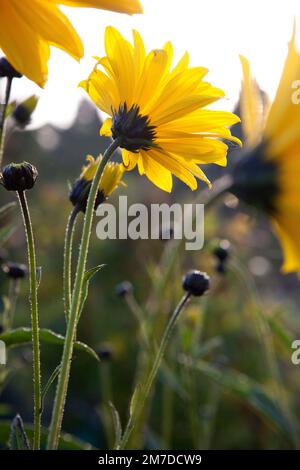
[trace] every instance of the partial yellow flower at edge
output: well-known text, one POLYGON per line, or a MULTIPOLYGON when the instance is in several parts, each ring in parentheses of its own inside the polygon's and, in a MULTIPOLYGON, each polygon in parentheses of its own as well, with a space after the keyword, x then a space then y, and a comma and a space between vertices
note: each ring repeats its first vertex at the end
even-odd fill
POLYGON ((254 142, 256 138, 257 145, 246 147, 246 154, 234 172, 235 184, 238 190, 235 194, 249 204, 262 209, 269 217, 272 222, 275 232, 280 241, 284 255, 282 271, 286 273, 294 271, 300 272, 300 211, 300 104, 293 103, 291 95, 293 91, 292 86, 293 82, 299 79, 300 67, 300 53, 297 49, 295 40, 296 31, 295 27, 289 44, 287 57, 283 69, 276 96, 272 104, 266 108, 261 93, 257 95, 257 88, 253 86, 254 81, 249 79, 251 75, 249 65, 242 67, 244 72, 241 96, 241 109, 246 109, 248 103, 258 103, 255 111, 254 107, 246 112, 245 121, 242 111, 242 124, 245 132, 249 134, 249 126, 245 125, 247 121, 247 113, 253 115, 251 131, 254 142), (263 124, 261 127, 260 115, 263 108, 263 124))
POLYGON ((68 19, 59 8, 60 3, 71 6, 90 7, 112 10, 130 14, 142 12, 140 2, 136 0, 128 0, 123 2, 115 0, 62 1, 50 0, 0 0, 0 48, 14 68, 42 87, 46 84, 48 73, 48 63, 51 45, 60 48, 78 60, 83 57, 83 43, 68 19))
POLYGON ((198 165, 212 163, 225 166, 228 147, 225 141, 231 141, 241 145, 239 139, 231 135, 229 127, 240 121, 237 116, 229 112, 206 109, 208 105, 224 97, 224 92, 203 80, 208 70, 203 67, 189 67, 189 57, 186 52, 180 61, 173 66, 173 46, 169 41, 160 49, 155 49, 147 53, 142 39, 137 31, 133 31, 133 45, 128 41, 114 27, 107 27, 105 35, 106 57, 96 58, 97 63, 87 80, 82 81, 79 85, 87 92, 94 103, 109 116, 101 128, 100 135, 111 136, 115 139, 119 138, 122 151, 123 163, 127 171, 137 167, 140 175, 144 175, 154 184, 161 189, 168 192, 172 190, 173 174, 193 190, 197 188, 197 178, 210 185, 209 181, 198 165))

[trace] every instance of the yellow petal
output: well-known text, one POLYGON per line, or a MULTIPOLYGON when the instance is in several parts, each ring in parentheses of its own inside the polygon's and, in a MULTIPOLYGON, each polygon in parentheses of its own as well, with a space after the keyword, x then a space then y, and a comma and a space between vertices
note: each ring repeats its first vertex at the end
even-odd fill
POLYGON ((158 187, 163 190, 167 192, 171 192, 172 188, 172 176, 170 171, 164 166, 152 158, 148 152, 140 151, 140 159, 142 159, 142 163, 144 172, 150 181, 158 187))
POLYGON ((68 19, 60 10, 55 3, 42 0, 31 0, 29 8, 28 1, 11 0, 22 19, 29 25, 32 30, 37 32, 42 39, 57 47, 62 49, 78 60, 83 56, 83 45, 77 33, 68 19))
POLYGON ((275 98, 271 106, 266 124, 266 128, 265 130, 266 134, 270 139, 275 136, 278 135, 292 124, 300 119, 300 108, 299 104, 293 104, 292 97, 293 90, 292 86, 294 81, 299 80, 300 74, 300 53, 296 48, 296 28, 294 24, 294 28, 291 40, 289 44, 288 52, 282 74, 275 98))
POLYGON ((102 136, 111 137, 112 133, 111 129, 112 125, 112 120, 111 118, 107 118, 104 122, 100 130, 100 135, 102 136))
POLYGON ((127 102, 128 109, 133 105, 133 93, 135 88, 134 73, 133 48, 131 44, 126 40, 123 37, 116 29, 110 26, 106 28, 105 35, 105 46, 107 57, 114 74, 115 78, 117 78, 116 83, 119 93, 120 104, 121 103, 127 102))
POLYGON ((244 57, 240 55, 240 59, 242 66, 243 78, 240 101, 242 121, 243 130, 246 138, 247 146, 249 147, 253 147, 259 143, 262 137, 264 124, 263 113, 263 104, 260 90, 256 82, 252 77, 248 60, 244 57))
POLYGON ((77 7, 89 7, 101 9, 114 11, 122 13, 134 14, 139 13, 143 13, 143 10, 140 1, 136 0, 57 0, 57 3, 63 4, 68 6, 77 7))
POLYGON ((279 224, 274 220, 274 227, 282 246, 283 251, 284 255, 284 262, 282 268, 283 273, 294 272, 300 272, 300 255, 299 234, 297 234, 298 238, 295 240, 293 236, 288 232, 286 228, 286 224, 279 224))
MULTIPOLYGON (((46 83, 48 71, 47 64, 50 52, 49 46, 46 42, 42 40, 37 32, 33 31, 19 13, 16 2, 12 1, 0 2, 0 46, 10 63, 20 72, 41 86, 46 83)), ((28 3, 26 2, 28 8, 28 3)))
POLYGON ((126 171, 130 171, 135 168, 139 158, 139 153, 137 153, 129 152, 128 150, 124 149, 122 149, 122 157, 124 166, 126 170, 126 171))

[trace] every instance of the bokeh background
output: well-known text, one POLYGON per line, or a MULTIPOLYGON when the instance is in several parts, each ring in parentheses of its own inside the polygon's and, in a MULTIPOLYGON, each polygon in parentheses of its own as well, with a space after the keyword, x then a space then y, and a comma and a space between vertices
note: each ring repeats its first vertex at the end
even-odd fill
MULTIPOLYGON (((139 329, 135 318, 125 301, 115 294, 115 285, 127 279, 133 284, 136 303, 154 312, 163 323, 182 294, 181 277, 189 268, 197 268, 208 272, 212 278, 212 291, 203 299, 192 302, 182 317, 166 358, 166 371, 159 375, 151 406, 134 445, 148 448, 199 449, 293 448, 298 445, 300 367, 291 363, 291 342, 300 337, 299 308, 299 281, 296 275, 281 275, 282 253, 267 221, 231 196, 227 196, 205 217, 205 247, 199 252, 179 252, 160 298, 159 287, 163 279, 166 259, 160 261, 162 253, 173 250, 172 241, 99 241, 93 229, 89 266, 106 263, 105 269, 92 280, 88 300, 79 327, 78 338, 98 350, 108 349, 112 353, 110 360, 99 363, 83 353, 76 352, 72 368, 71 384, 63 429, 96 448, 108 448, 112 430, 108 401, 112 401, 125 422, 141 356, 139 329), (225 274, 218 273, 214 248, 223 238, 231 242, 231 257, 225 274), (198 361, 195 369, 187 365, 190 357, 198 361)), ((209 80, 226 91, 227 97, 220 106, 231 111, 237 105, 241 77, 238 54, 247 55, 262 88, 273 97, 286 52, 294 17, 300 18, 300 8, 297 1, 266 2, 229 0, 143 1, 145 16, 127 17, 106 12, 65 10, 84 39, 86 54, 80 65, 56 49, 52 53, 49 82, 43 91, 25 79, 15 81, 12 98, 20 101, 34 92, 41 96, 31 124, 26 130, 9 131, 5 158, 9 161, 30 161, 38 167, 39 179, 35 189, 28 194, 37 241, 38 261, 42 273, 39 291, 41 325, 63 334, 65 330, 62 296, 62 264, 65 223, 71 208, 68 198, 69 185, 78 175, 87 154, 98 155, 109 142, 98 136, 102 117, 76 86, 87 75, 93 63, 91 56, 103 54, 103 34, 106 25, 112 24, 128 35, 133 27, 141 32, 149 48, 158 47, 167 40, 172 40, 178 57, 186 50, 190 51, 191 63, 210 68, 209 80)), ((9 351, 9 374, 1 393, 0 420, 10 420, 18 411, 26 423, 32 420, 32 385, 30 348, 24 347, 9 351)), ((127 188, 121 190, 133 203, 192 202, 206 188, 201 182, 196 195, 177 181, 171 195, 164 193, 133 172, 126 176, 127 188)), ((26 262, 24 234, 19 214, 16 210, 8 219, 16 228, 2 248, 1 256, 12 261, 26 262)), ((25 279, 21 285, 14 326, 29 326, 28 283, 25 279)), ((42 345, 42 358, 44 383, 59 362, 61 346, 42 345)), ((232 148, 227 169, 208 167, 208 173, 213 180, 230 170, 239 154, 232 148)), ((54 390, 50 390, 45 402, 44 425, 49 422, 54 390)), ((0 273, 0 294, 7 294, 8 282, 5 275, 0 273)), ((14 199, 1 190, 1 205, 14 199)), ((242 135, 238 125, 233 133, 242 135)), ((111 199, 117 202, 118 192, 111 199)))

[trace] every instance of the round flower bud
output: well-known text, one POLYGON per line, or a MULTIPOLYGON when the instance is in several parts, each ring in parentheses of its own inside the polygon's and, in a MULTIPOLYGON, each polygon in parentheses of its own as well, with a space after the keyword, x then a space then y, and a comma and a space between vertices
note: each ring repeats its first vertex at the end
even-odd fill
POLYGON ((218 245, 213 251, 213 253, 217 259, 216 271, 221 274, 225 274, 226 270, 226 263, 230 254, 230 242, 227 240, 221 240, 218 245))
POLYGON ((116 294, 120 297, 124 297, 131 293, 133 289, 132 284, 128 281, 123 281, 123 282, 117 285, 115 289, 116 294))
POLYGON ((11 79, 14 78, 21 78, 22 76, 23 75, 14 69, 14 68, 5 57, 1 57, 3 58, 0 58, 0 77, 6 77, 11 79))
POLYGON ((9 191, 22 191, 31 189, 34 185, 38 175, 37 169, 34 166, 27 162, 22 163, 18 164, 13 163, 5 166, 0 176, 0 183, 9 191))
POLYGON ((96 349, 97 354, 100 360, 108 362, 109 361, 113 358, 113 352, 110 346, 104 345, 96 349))
POLYGON ((18 263, 10 262, 8 262, 4 264, 3 263, 2 268, 3 272, 9 277, 13 279, 19 279, 24 278, 27 274, 28 271, 26 266, 22 264, 18 263))
POLYGON ((13 117, 18 124, 23 127, 30 123, 31 117, 31 115, 29 111, 26 107, 21 104, 17 106, 16 107, 12 114, 13 117))
POLYGON ((182 284, 184 290, 195 296, 202 296, 209 288, 210 284, 210 280, 209 276, 205 273, 197 270, 191 270, 184 276, 182 284))
POLYGON ((31 121, 31 117, 32 115, 35 110, 38 103, 38 97, 34 95, 33 95, 28 98, 16 106, 12 113, 12 116, 15 120, 17 125, 22 128, 26 127, 31 121))

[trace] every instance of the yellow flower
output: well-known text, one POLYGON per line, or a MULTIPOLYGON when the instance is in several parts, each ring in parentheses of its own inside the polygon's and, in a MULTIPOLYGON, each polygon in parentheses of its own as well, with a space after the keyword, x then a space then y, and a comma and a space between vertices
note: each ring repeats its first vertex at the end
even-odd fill
POLYGON ((83 56, 83 45, 78 35, 69 20, 61 11, 58 6, 60 4, 77 7, 91 7, 116 11, 130 14, 143 12, 139 0, 73 0, 0 0, 0 47, 14 68, 42 87, 47 80, 48 70, 47 64, 50 53, 50 44, 60 48, 78 60, 83 56))
POLYGON ((131 171, 137 164, 140 175, 145 174, 155 185, 164 190, 170 192, 172 188, 172 173, 193 189, 197 188, 196 177, 210 184, 208 180, 198 164, 214 163, 226 166, 227 145, 220 139, 230 140, 240 143, 238 139, 232 136, 228 127, 239 121, 238 117, 229 112, 208 110, 203 108, 224 96, 223 91, 202 80, 208 71, 202 67, 189 67, 189 57, 186 52, 176 66, 172 67, 173 55, 172 43, 167 42, 163 49, 153 50, 147 54, 141 36, 133 30, 133 45, 128 41, 113 27, 107 27, 105 37, 106 56, 97 60, 97 64, 87 80, 80 83, 98 107, 110 116, 104 123, 101 129, 101 135, 110 136, 121 139, 122 155, 125 168, 131 171))
MULTIPOLYGON (((101 154, 96 160, 90 154, 86 158, 88 164, 82 167, 82 172, 79 178, 74 183, 70 193, 70 199, 74 206, 78 206, 79 209, 85 212, 88 197, 91 185, 97 169, 99 162, 102 158, 101 154)), ((105 166, 102 174, 98 189, 95 205, 95 209, 103 202, 120 186, 125 186, 125 184, 122 180, 124 169, 124 165, 112 162, 108 162, 105 166)))
POLYGON ((248 61, 242 56, 241 60, 243 69, 243 81, 241 95, 241 110, 243 129, 246 136, 247 153, 237 166, 234 173, 234 193, 248 203, 264 210, 271 218, 276 232, 281 242, 284 253, 284 263, 282 268, 284 272, 300 271, 300 126, 300 104, 294 104, 292 99, 293 83, 300 78, 300 53, 295 48, 295 27, 289 46, 288 53, 275 99, 271 105, 251 75, 248 61))

